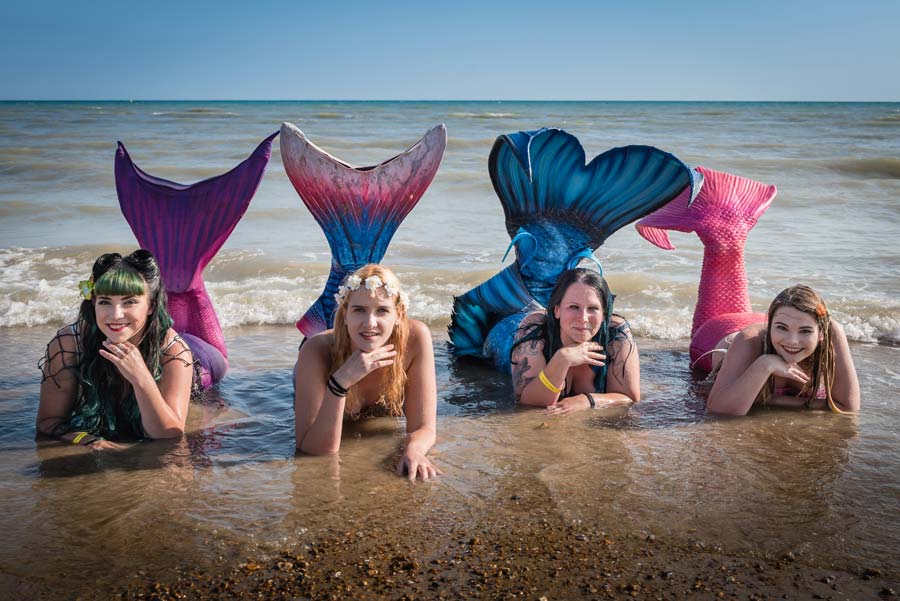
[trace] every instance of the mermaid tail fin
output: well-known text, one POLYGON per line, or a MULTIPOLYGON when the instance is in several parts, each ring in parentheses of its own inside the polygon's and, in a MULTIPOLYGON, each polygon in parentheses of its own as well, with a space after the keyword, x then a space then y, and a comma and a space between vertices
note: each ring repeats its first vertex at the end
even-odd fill
POLYGON ((694 195, 702 184, 702 177, 673 155, 649 146, 629 146, 608 150, 586 164, 584 150, 577 138, 562 130, 547 128, 531 132, 521 132, 499 137, 492 148, 489 160, 489 173, 505 214, 507 231, 511 237, 527 232, 536 243, 531 245, 528 263, 517 263, 527 287, 538 301, 545 304, 560 273, 569 268, 575 255, 594 251, 616 230, 663 206, 687 188, 694 195))
POLYGON ((281 151, 284 167, 297 192, 323 230, 332 252, 332 267, 323 293, 297 323, 297 327, 307 337, 331 327, 335 306, 334 295, 346 274, 366 264, 380 262, 392 237, 402 221, 415 206, 433 179, 441 162, 446 144, 446 128, 442 125, 432 128, 415 144, 404 152, 380 164, 368 167, 354 167, 320 149, 307 139, 303 132, 290 123, 282 123, 281 151))
POLYGON ((743 238, 772 203, 777 191, 776 187, 728 173, 697 167, 697 171, 705 181, 699 193, 692 201, 685 191, 668 204, 639 221, 636 225, 637 231, 647 240, 663 249, 674 250, 666 231, 697 232, 701 239, 716 244, 727 243, 736 238, 743 238))
POLYGON ((752 323, 759 321, 765 317, 751 313, 744 259, 744 247, 747 235, 771 204, 777 192, 776 187, 738 176, 701 167, 696 168, 704 177, 704 186, 690 205, 685 195, 681 195, 663 208, 639 221, 636 225, 638 232, 653 244, 665 249, 673 249, 666 230, 697 233, 704 245, 704 257, 692 327, 691 359, 699 368, 709 371, 711 364, 709 353, 722 338, 752 323))
POLYGON ((135 165, 123 144, 119 141, 115 161, 116 187, 122 212, 141 246, 151 251, 157 259, 169 299, 169 307, 176 331, 198 337, 227 358, 227 351, 220 325, 202 279, 202 271, 222 246, 245 212, 260 182, 271 153, 271 144, 277 132, 261 142, 249 157, 227 173, 190 185, 183 185, 150 175, 135 165))
POLYGON ((576 138, 561 129, 544 129, 497 137, 489 158, 489 172, 506 217, 506 228, 516 249, 516 262, 503 272, 455 300, 449 336, 456 355, 494 356, 495 364, 509 367, 509 357, 495 356, 511 346, 511 329, 509 344, 498 342, 504 337, 489 330, 502 322, 504 333, 510 323, 506 318, 523 310, 528 306, 546 305, 559 275, 593 253, 613 233, 625 225, 663 206, 684 190, 690 196, 697 193, 703 177, 672 155, 649 146, 630 146, 611 149, 586 164, 584 150, 576 138), (489 300, 506 297, 507 303, 502 306, 489 300))

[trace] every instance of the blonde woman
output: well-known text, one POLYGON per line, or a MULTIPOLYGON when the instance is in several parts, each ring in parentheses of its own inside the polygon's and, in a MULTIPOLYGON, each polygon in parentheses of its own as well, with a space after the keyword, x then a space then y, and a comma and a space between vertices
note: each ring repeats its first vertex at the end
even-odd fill
POLYGON ((384 266, 369 264, 349 274, 335 296, 334 327, 306 339, 301 346, 294 371, 296 448, 305 453, 319 456, 339 451, 344 420, 378 415, 405 416, 407 433, 396 472, 411 479, 429 480, 441 473, 426 456, 436 440, 436 379, 431 335, 425 323, 407 318, 407 299, 395 274, 384 266))

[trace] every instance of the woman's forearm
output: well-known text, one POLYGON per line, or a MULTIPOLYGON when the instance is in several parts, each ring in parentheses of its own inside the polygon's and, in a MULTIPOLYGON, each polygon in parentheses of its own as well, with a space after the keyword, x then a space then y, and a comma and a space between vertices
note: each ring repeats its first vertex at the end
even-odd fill
POLYGON ((435 429, 431 427, 423 426, 409 433, 406 437, 403 445, 405 449, 419 452, 424 455, 431 449, 435 442, 436 438, 436 434, 435 429))
POLYGON ((322 403, 312 422, 305 432, 301 440, 297 440, 297 447, 300 451, 312 455, 322 455, 335 453, 339 450, 342 433, 343 420, 346 397, 338 397, 326 389, 322 403))
POLYGON ((519 400, 520 404, 532 406, 547 407, 556 403, 565 388, 565 379, 570 365, 561 354, 557 351, 541 372, 552 386, 562 389, 559 393, 552 390, 543 382, 539 376, 532 379, 524 388, 519 400))
POLYGON ((141 378, 133 387, 140 412, 142 425, 146 434, 152 439, 176 438, 183 435, 185 427, 186 415, 179 415, 166 401, 157 383, 148 372, 145 377, 141 378))
POLYGON ((729 386, 717 380, 709 395, 707 405, 707 412, 727 415, 742 416, 747 414, 752 407, 757 396, 772 374, 772 370, 769 362, 771 355, 761 355, 729 386))

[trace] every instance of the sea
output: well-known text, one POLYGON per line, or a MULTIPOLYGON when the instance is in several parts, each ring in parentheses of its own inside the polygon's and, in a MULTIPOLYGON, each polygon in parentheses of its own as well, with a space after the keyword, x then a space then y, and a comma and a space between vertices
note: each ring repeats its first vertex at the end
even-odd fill
POLYGON ((94 592, 142 574, 160 578, 184 564, 214 566, 301 543, 320 529, 336 528, 346 513, 364 521, 399 503, 484 505, 497 490, 540 488, 565 520, 589 519, 684 540, 707 536, 731 553, 794 553, 813 565, 873 566, 887 574, 900 574, 900 247, 900 103, 736 102, 285 101, 21 102, 0 102, 0 457, 0 531, 0 588, 17 598, 54 597, 61 591, 94 592), (321 293, 331 259, 324 236, 285 175, 276 137, 269 165, 249 209, 203 276, 229 343, 231 370, 224 381, 191 409, 186 437, 177 443, 140 443, 121 453, 93 453, 34 438, 40 374, 36 366, 55 330, 74 319, 79 301, 77 285, 100 253, 136 249, 136 242, 119 209, 112 169, 117 140, 145 172, 186 185, 227 172, 285 121, 295 124, 317 146, 355 166, 373 166, 409 148, 432 126, 445 123, 449 138, 442 165, 428 190, 400 227, 384 258, 410 295, 412 316, 427 323, 434 336, 438 378, 438 441, 432 454, 444 473, 438 482, 410 486, 391 473, 404 425, 387 417, 351 427, 336 461, 294 455, 291 371, 300 337, 293 324, 321 293), (514 407, 509 380, 484 365, 454 363, 446 344, 452 299, 501 271, 509 237, 488 173, 487 157, 497 136, 542 127, 561 127, 581 140, 588 160, 614 146, 655 145, 687 162, 777 185, 778 196, 748 237, 746 259, 752 305, 761 312, 784 287, 803 282, 823 293, 834 318, 844 324, 863 391, 859 415, 762 410, 742 419, 711 418, 703 410, 708 384, 689 370, 687 350, 703 249, 695 235, 671 233, 675 251, 663 251, 641 238, 630 224, 614 234, 595 252, 617 297, 616 308, 634 328, 641 356, 643 401, 624 414, 551 417, 514 407))

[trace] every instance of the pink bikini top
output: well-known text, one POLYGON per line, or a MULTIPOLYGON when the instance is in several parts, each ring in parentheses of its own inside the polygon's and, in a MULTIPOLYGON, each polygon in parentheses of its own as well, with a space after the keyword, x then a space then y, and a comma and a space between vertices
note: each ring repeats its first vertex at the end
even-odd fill
MULTIPOLYGON (((777 396, 799 396, 791 388, 787 387, 774 387, 773 394, 777 396)), ((819 389, 816 395, 816 399, 821 399, 823 400, 827 398, 827 394, 824 387, 819 389)))

